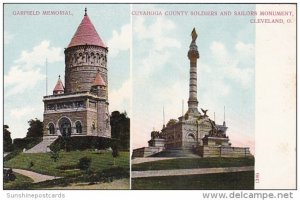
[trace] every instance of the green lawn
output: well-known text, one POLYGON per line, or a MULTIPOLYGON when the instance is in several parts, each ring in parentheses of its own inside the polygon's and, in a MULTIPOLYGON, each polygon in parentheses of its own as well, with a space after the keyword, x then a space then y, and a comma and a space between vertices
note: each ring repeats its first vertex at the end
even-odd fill
POLYGON ((252 157, 234 158, 221 158, 217 157, 219 158, 182 158, 166 160, 162 160, 158 161, 148 162, 137 164, 133 164, 132 166, 132 170, 135 171, 160 170, 177 169, 183 169, 202 168, 223 167, 229 167, 250 166, 254 166, 254 158, 252 157))
POLYGON ((10 181, 6 183, 4 183, 4 186, 3 186, 5 190, 16 189, 25 189, 29 187, 33 181, 31 178, 24 176, 20 174, 14 172, 14 174, 16 177, 17 178, 13 181, 10 181))
POLYGON ((244 190, 247 189, 254 189, 254 171, 249 171, 245 172, 238 172, 228 173, 210 174, 198 175, 180 176, 158 177, 140 178, 136 178, 132 179, 132 189, 151 189, 155 190, 183 189, 194 190, 192 189, 202 190, 200 189, 206 190, 215 189, 213 190, 228 189, 244 190))
POLYGON ((84 173, 77 169, 73 169, 65 170, 59 169, 60 166, 73 166, 77 164, 79 159, 85 156, 92 158, 91 167, 91 171, 100 171, 104 169, 108 169, 114 167, 121 167, 129 170, 129 152, 120 152, 120 156, 116 158, 115 165, 113 167, 114 160, 111 152, 98 152, 86 150, 84 151, 60 152, 58 161, 54 162, 51 158, 49 153, 42 153, 26 154, 22 153, 8 161, 4 162, 4 167, 26 169, 40 173, 55 176, 70 176, 79 175, 84 173), (33 166, 30 168, 30 162, 33 162, 33 166))

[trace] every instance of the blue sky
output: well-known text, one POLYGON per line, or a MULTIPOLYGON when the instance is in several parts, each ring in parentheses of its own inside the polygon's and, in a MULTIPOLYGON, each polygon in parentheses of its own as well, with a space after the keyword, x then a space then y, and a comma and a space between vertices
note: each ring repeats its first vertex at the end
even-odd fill
MULTIPOLYGON (((253 147, 254 143, 255 77, 255 53, 254 49, 255 39, 255 25, 248 23, 251 17, 241 16, 133 16, 133 63, 132 67, 133 75, 133 96, 132 101, 133 105, 132 134, 134 148, 146 146, 152 130, 161 130, 163 122, 163 105, 165 110, 166 122, 171 118, 177 119, 182 114, 182 100, 184 100, 184 113, 187 109, 189 70, 189 62, 187 54, 191 39, 190 33, 195 26, 198 36, 197 43, 200 56, 198 63, 198 94, 199 108, 208 109, 208 115, 213 119, 214 111, 216 116, 216 122, 220 124, 223 122, 223 107, 226 106, 226 122, 229 128, 228 133, 234 146, 249 146, 253 147)), ((133 5, 134 11, 201 11, 246 11, 255 10, 255 5, 218 5, 206 4, 178 5, 163 4, 159 5, 133 5)))
POLYGON ((51 94, 59 75, 64 76, 64 49, 69 43, 84 15, 84 8, 87 7, 89 16, 101 38, 102 38, 109 48, 108 61, 108 73, 109 91, 110 111, 118 110, 123 111, 128 111, 129 107, 129 94, 127 94, 127 89, 129 85, 129 72, 130 65, 129 61, 130 35, 131 31, 129 5, 81 4, 48 4, 44 5, 40 4, 21 4, 17 5, 9 4, 4 5, 4 124, 9 125, 13 138, 26 136, 28 126, 27 121, 33 118, 37 118, 42 120, 43 108, 42 97, 46 94, 45 63, 46 57, 48 60, 48 94, 51 94), (69 16, 46 16, 42 15, 34 16, 21 16, 13 15, 13 11, 23 11, 25 10, 35 11, 52 10, 65 10, 69 11, 73 14, 69 16))

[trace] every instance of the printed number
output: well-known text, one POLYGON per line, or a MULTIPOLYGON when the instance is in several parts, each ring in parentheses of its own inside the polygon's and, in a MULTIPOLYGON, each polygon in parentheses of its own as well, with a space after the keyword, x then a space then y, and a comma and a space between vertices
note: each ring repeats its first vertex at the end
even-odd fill
POLYGON ((257 173, 255 175, 255 183, 259 183, 260 179, 260 175, 261 174, 257 173))

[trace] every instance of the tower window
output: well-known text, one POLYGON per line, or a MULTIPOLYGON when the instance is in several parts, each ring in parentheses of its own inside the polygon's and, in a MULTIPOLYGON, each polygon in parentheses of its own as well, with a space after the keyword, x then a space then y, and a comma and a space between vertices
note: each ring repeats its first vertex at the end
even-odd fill
POLYGON ((75 125, 76 125, 76 133, 82 133, 82 126, 80 122, 78 120, 75 125))
POLYGON ((50 123, 48 126, 49 134, 55 134, 55 128, 53 123, 50 123))

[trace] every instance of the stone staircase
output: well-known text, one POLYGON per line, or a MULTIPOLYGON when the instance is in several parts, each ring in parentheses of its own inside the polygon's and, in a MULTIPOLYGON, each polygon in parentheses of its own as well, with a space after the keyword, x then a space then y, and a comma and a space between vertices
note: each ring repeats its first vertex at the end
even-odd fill
POLYGON ((173 149, 167 149, 155 154, 154 154, 149 157, 178 157, 195 158, 200 158, 200 156, 196 154, 193 153, 192 150, 188 149, 175 148, 173 149))
POLYGON ((50 152, 49 146, 59 137, 57 136, 44 136, 42 141, 38 144, 30 149, 25 151, 24 153, 43 153, 50 152))

